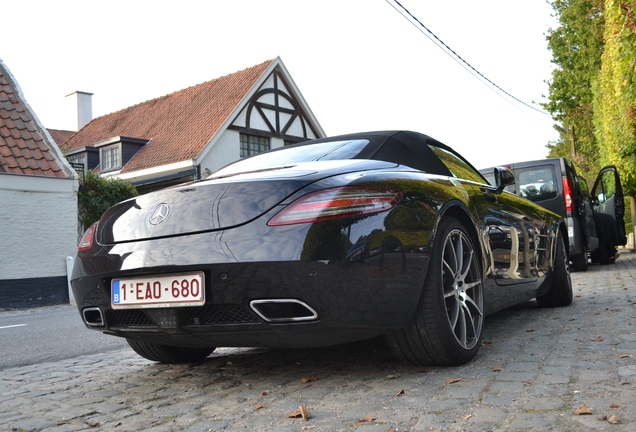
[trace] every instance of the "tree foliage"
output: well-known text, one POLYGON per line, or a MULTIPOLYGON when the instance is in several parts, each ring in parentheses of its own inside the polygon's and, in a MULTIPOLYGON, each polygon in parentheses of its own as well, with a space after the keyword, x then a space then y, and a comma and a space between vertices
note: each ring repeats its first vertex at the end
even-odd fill
POLYGON ((80 225, 84 230, 98 220, 106 209, 119 202, 138 195, 136 188, 131 184, 124 180, 118 179, 103 178, 93 171, 89 170, 83 180, 78 193, 78 212, 80 225))
POLYGON ((594 114, 593 97, 593 86, 600 68, 604 42, 603 41, 604 20, 602 0, 554 0, 551 5, 560 24, 558 28, 549 30, 546 38, 553 55, 552 61, 555 65, 549 85, 549 102, 543 104, 544 108, 552 114, 554 120, 559 123, 555 126, 561 137, 558 142, 548 144, 550 157, 570 157, 570 140, 575 139, 577 157, 575 162, 583 175, 597 171, 600 166, 593 123, 594 114))
POLYGON ((599 144, 599 153, 603 162, 616 165, 619 171, 624 191, 629 195, 636 194, 636 84, 634 80, 634 69, 636 61, 636 22, 634 18, 636 10, 636 4, 609 0, 605 0, 605 14, 606 26, 604 35, 605 49, 602 55, 602 64, 594 92, 594 125, 599 144))

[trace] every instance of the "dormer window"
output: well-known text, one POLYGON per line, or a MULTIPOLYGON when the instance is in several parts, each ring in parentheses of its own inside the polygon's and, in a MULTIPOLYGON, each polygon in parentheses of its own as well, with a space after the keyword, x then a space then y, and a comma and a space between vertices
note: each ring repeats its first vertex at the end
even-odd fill
POLYGON ((141 139, 122 136, 118 136, 95 143, 94 147, 99 149, 100 165, 100 169, 102 173, 119 170, 123 168, 130 160, 149 140, 145 139, 141 139))
POLYGON ((114 145, 116 146, 111 146, 100 149, 101 171, 104 172, 121 168, 121 150, 119 145, 114 145))

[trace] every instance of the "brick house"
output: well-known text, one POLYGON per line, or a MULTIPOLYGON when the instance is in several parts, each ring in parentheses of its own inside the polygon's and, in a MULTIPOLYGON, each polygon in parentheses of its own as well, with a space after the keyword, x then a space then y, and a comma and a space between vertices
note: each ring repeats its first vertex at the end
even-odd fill
MULTIPOLYGON (((71 161, 84 164, 85 168, 98 170, 102 175, 122 178, 132 183, 142 193, 200 178, 236 160, 290 143, 325 137, 323 131, 281 60, 277 58, 246 69, 93 119, 75 133, 64 131, 52 131, 59 145, 71 161)), ((86 100, 91 94, 79 92, 78 106, 87 106, 86 100)))
POLYGON ((0 308, 16 308, 63 303, 68 299, 66 256, 74 256, 77 246, 77 202, 78 176, 66 160, 49 133, 42 125, 27 103, 16 81, 4 63, 0 59, 0 263, 0 308))

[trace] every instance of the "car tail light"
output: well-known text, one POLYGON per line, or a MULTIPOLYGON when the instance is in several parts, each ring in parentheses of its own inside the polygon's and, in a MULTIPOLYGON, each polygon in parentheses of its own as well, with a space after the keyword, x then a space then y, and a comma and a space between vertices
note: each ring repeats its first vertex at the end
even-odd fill
POLYGON ((572 189, 570 181, 566 176, 562 180, 563 186, 565 203, 566 211, 570 212, 574 210, 574 204, 572 192, 572 189))
POLYGON ((402 193, 398 190, 389 188, 369 187, 340 187, 313 192, 298 199, 288 206, 269 221, 267 225, 274 226, 296 224, 383 212, 396 206, 402 197, 402 193))
POLYGON ((78 250, 86 250, 91 248, 93 244, 93 241, 96 227, 96 223, 95 223, 89 227, 85 232, 82 238, 79 243, 78 250))

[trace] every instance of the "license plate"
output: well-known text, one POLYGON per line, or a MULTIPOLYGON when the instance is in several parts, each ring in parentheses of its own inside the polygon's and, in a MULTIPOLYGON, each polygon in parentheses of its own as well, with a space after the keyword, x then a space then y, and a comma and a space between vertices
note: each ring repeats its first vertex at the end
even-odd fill
POLYGON ((113 309, 140 308, 201 306, 205 303, 204 288, 204 276, 202 272, 156 276, 147 276, 131 278, 113 279, 111 283, 111 303, 113 309))

